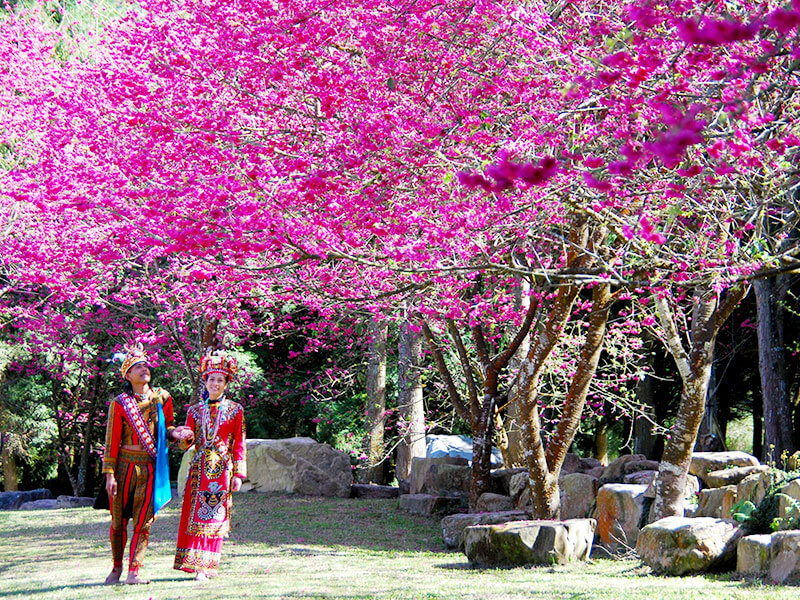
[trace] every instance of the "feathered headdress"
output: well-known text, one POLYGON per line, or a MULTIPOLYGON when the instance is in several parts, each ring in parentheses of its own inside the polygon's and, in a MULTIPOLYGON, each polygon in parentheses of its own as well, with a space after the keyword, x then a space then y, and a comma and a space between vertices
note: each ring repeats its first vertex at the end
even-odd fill
POLYGON ((228 356, 223 350, 216 350, 212 352, 210 351, 203 356, 200 363, 200 373, 206 378, 213 373, 218 373, 224 375, 229 381, 235 375, 238 369, 235 358, 228 356))
POLYGON ((132 366, 141 362, 148 363, 148 358, 140 342, 128 344, 124 347, 125 353, 120 370, 123 379, 132 366))

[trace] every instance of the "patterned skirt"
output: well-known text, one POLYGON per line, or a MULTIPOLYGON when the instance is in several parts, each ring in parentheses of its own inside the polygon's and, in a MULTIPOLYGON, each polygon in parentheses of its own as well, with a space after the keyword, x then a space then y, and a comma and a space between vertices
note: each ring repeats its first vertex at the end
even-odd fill
POLYGON ((232 468, 229 460, 220 460, 217 455, 206 456, 202 453, 193 461, 185 487, 174 565, 174 569, 190 572, 203 571, 214 576, 218 569, 223 541, 230 531, 230 520, 231 498, 229 487, 232 468))

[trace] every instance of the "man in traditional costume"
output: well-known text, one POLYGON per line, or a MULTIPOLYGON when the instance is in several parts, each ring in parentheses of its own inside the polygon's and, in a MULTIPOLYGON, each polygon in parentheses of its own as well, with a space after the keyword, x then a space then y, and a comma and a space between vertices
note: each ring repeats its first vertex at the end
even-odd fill
MULTIPOLYGON (((244 416, 242 406, 225 397, 225 388, 237 370, 236 360, 219 351, 203 357, 200 367, 204 380, 206 392, 203 399, 188 409, 186 424, 194 433, 194 446, 183 501, 174 566, 175 569, 195 573, 195 580, 204 580, 217 574, 223 540, 229 535, 233 492, 239 491, 246 476, 246 440, 244 416)), ((186 448, 190 443, 181 443, 186 448)))
POLYGON ((110 402, 102 469, 106 477, 106 489, 110 503, 111 517, 110 538, 114 568, 105 580, 106 585, 118 583, 121 577, 128 520, 133 520, 133 530, 130 545, 128 573, 125 584, 149 583, 138 576, 147 548, 150 528, 158 511, 171 499, 167 458, 167 439, 174 441, 191 438, 191 432, 183 428, 174 428, 173 403, 170 395, 165 389, 149 387, 151 376, 147 357, 141 345, 127 346, 120 372, 126 381, 126 390, 110 402))

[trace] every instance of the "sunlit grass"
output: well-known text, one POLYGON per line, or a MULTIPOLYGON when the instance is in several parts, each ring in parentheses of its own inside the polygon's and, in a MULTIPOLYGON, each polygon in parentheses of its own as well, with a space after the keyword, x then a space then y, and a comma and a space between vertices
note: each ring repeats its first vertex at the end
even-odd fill
POLYGON ((635 561, 596 560, 591 563, 552 567, 480 570, 471 568, 463 554, 444 550, 438 520, 406 515, 397 510, 397 500, 353 500, 242 494, 235 498, 233 533, 223 550, 220 578, 197 585, 188 574, 171 570, 178 519, 178 506, 169 506, 153 527, 150 547, 143 574, 153 580, 149 586, 101 586, 111 566, 107 540, 108 514, 87 508, 32 512, 0 512, 0 599, 142 599, 215 598, 440 599, 497 599, 538 598, 550 600, 607 598, 782 599, 796 598, 799 590, 738 581, 722 576, 678 578, 656 577, 635 561))

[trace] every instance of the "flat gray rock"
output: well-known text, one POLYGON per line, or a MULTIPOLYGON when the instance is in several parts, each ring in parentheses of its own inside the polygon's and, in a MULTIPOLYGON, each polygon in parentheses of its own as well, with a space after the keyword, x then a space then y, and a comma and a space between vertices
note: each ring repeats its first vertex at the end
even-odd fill
POLYGON ((450 514, 463 513, 468 507, 468 502, 466 498, 436 496, 428 494, 409 494, 400 496, 400 509, 413 515, 414 514, 429 516, 436 514, 441 514, 445 515, 450 514))
POLYGON ((479 566, 507 566, 563 564, 573 561, 586 561, 590 555, 596 522, 592 519, 574 519, 565 521, 536 520, 516 521, 494 525, 478 525, 467 527, 464 533, 464 552, 472 564, 479 566))
POLYGON ((737 485, 748 476, 767 471, 768 467, 764 465, 753 465, 755 466, 736 467, 707 472, 703 480, 709 488, 716 488, 731 485, 737 485))
POLYGON ((441 522, 444 543, 449 548, 461 548, 463 544, 463 536, 464 532, 467 527, 481 524, 496 524, 527 519, 527 515, 521 511, 503 511, 501 512, 467 513, 455 514, 444 517, 441 522))
POLYGON ((772 538, 771 534, 761 534, 742 537, 737 544, 737 566, 736 570, 739 575, 744 576, 755 577, 764 575, 769 571, 770 563, 771 542, 772 538))
POLYGON ((18 509, 24 511, 31 510, 50 510, 59 508, 57 505, 57 500, 53 499, 41 499, 23 503, 18 509))
POLYGON ((736 547, 743 533, 738 524, 733 521, 706 517, 693 518, 677 517, 667 517, 644 527, 639 534, 636 545, 636 551, 642 561, 658 573, 677 575, 699 573, 723 567, 736 560, 736 547))
POLYGON ((57 508, 73 508, 93 506, 94 502, 94 498, 88 497, 81 497, 75 496, 61 495, 56 498, 56 504, 57 508))

